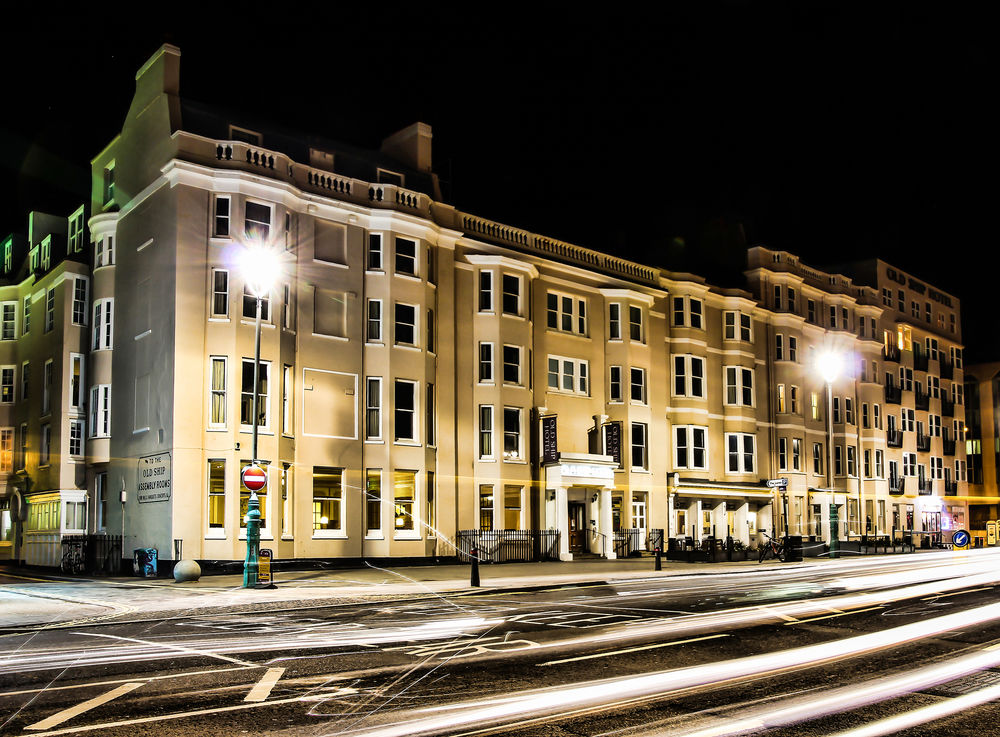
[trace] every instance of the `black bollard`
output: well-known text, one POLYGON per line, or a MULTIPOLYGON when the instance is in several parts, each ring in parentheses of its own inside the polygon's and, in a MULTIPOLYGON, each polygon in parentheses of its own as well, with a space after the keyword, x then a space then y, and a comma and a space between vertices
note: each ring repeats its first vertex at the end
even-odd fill
POLYGON ((655 546, 655 558, 654 571, 661 571, 662 569, 661 552, 662 554, 661 546, 655 546))
POLYGON ((471 563, 470 587, 480 587, 479 560, 479 553, 478 548, 472 548, 470 552, 471 563))

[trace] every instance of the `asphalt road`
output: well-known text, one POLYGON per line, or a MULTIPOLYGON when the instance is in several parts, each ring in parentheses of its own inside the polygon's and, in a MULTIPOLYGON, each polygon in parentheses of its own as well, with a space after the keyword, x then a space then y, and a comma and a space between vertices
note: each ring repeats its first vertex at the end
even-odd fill
POLYGON ((139 622, 29 629, 0 635, 0 734, 203 735, 418 735, 422 734, 585 735, 876 735, 989 735, 998 733, 1000 686, 1000 555, 988 552, 875 558, 809 568, 752 570, 724 575, 697 575, 487 595, 456 595, 256 613, 192 614, 184 612, 139 622))

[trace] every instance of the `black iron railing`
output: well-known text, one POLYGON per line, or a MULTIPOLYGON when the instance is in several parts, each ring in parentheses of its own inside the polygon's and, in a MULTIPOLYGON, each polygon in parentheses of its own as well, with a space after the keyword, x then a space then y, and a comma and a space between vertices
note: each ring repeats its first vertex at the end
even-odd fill
POLYGON ((886 383, 884 390, 885 402, 892 404, 901 404, 901 388, 893 384, 886 383))
POLYGON ((928 371, 928 355, 915 349, 913 355, 914 369, 918 371, 928 371))
POLYGON ((122 541, 121 536, 90 534, 84 535, 66 535, 61 540, 61 572, 69 574, 84 574, 93 575, 100 574, 113 575, 121 572, 122 554, 122 541))
POLYGON ((560 533, 555 530, 466 530, 457 532, 455 544, 459 561, 467 562, 471 560, 471 551, 476 548, 480 562, 502 563, 507 562, 526 562, 546 560, 558 560, 560 533))
POLYGON ((931 439, 929 435, 917 433, 916 438, 916 447, 919 452, 929 452, 931 445, 931 439))
POLYGON ((901 430, 895 429, 890 429, 886 431, 886 438, 887 446, 893 448, 901 448, 903 443, 903 435, 901 430))
POLYGON ((955 405, 951 400, 941 397, 941 412, 942 416, 949 417, 953 417, 955 405))
POLYGON ((952 362, 942 358, 943 359, 939 359, 940 377, 943 379, 952 379, 954 374, 954 366, 952 362))
POLYGON ((885 345, 883 348, 883 354, 886 361, 896 362, 896 363, 900 362, 900 351, 897 345, 885 345))
POLYGON ((894 477, 890 476, 888 479, 889 493, 893 495, 903 495, 905 488, 905 477, 894 477))
POLYGON ((923 390, 919 384, 916 384, 914 388, 914 395, 915 407, 916 409, 925 411, 929 409, 929 395, 923 390))

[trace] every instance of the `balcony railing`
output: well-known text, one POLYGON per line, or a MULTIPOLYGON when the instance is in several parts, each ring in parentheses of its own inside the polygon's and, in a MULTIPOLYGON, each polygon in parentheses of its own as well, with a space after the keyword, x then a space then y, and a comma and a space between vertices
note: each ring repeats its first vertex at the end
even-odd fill
POLYGON ((899 363, 901 355, 898 346, 889 344, 891 345, 883 345, 883 355, 885 360, 888 361, 899 363))
POLYGON ((942 416, 949 417, 954 417, 955 403, 943 396, 941 398, 941 412, 942 416))
POLYGON ((894 384, 889 384, 887 383, 884 388, 885 401, 890 404, 901 404, 901 395, 902 389, 894 384))
POLYGON ((947 456, 954 456, 956 452, 956 441, 952 439, 945 437, 943 440, 943 454, 947 456))
POLYGON ((916 447, 919 452, 930 452, 931 440, 929 435, 917 433, 916 438, 916 447))
POLYGON ((903 443, 903 434, 901 430, 895 429, 886 430, 886 438, 887 446, 891 448, 901 448, 903 443))
POLYGON ((914 369, 918 371, 927 371, 928 369, 929 362, 927 354, 914 350, 913 355, 914 369))
POLYGON ((918 478, 917 486, 918 486, 918 495, 932 495, 933 491, 933 483, 931 479, 927 478, 922 479, 918 478))
POLYGON ((953 379, 954 373, 954 365, 949 361, 943 358, 939 359, 940 378, 952 380, 953 379))
POLYGON ((889 493, 893 495, 901 495, 904 493, 905 485, 905 478, 901 477, 894 477, 890 476, 888 479, 889 493))
POLYGON ((956 481, 949 479, 944 480, 944 492, 946 496, 953 496, 957 495, 957 491, 958 485, 956 481))
POLYGON ((919 384, 915 384, 914 389, 915 407, 916 409, 925 411, 929 409, 929 397, 919 384))

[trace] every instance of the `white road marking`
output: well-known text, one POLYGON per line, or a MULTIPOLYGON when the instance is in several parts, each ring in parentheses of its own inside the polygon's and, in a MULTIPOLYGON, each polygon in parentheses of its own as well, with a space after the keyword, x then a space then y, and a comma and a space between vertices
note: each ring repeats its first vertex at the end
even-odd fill
POLYGON ((180 646, 167 643, 111 635, 100 633, 87 633, 81 632, 76 634, 84 636, 97 637, 136 643, 149 646, 156 648, 161 648, 198 656, 218 659, 247 667, 258 667, 256 664, 219 654, 180 646))
MULTIPOLYGON (((83 688, 91 688, 99 686, 107 686, 131 682, 130 678, 113 680, 58 686, 54 685, 17 691, 8 691, 0 692, 0 697, 21 695, 45 691, 71 690, 83 688)), ((245 666, 238 667, 214 669, 146 677, 146 681, 162 680, 178 678, 185 678, 200 675, 213 674, 248 670, 245 666)), ((253 666, 259 668, 264 666, 253 666)))
POLYGON ((58 725, 78 715, 91 710, 125 694, 145 684, 145 682, 129 682, 101 695, 59 712, 41 721, 26 727, 29 730, 45 730, 58 725))
POLYGON ((251 690, 243 701, 250 702, 261 702, 266 700, 274 686, 286 669, 280 666, 279 668, 269 668, 251 690))
POLYGON ((593 654, 558 660, 550 661, 538 664, 540 666, 546 666, 612 656, 639 651, 679 645, 731 636, 727 634, 716 634, 707 636, 700 637, 664 643, 659 643, 650 645, 633 647, 609 652, 593 654))

